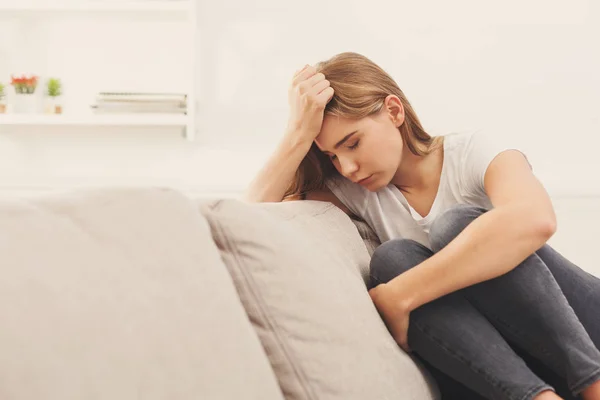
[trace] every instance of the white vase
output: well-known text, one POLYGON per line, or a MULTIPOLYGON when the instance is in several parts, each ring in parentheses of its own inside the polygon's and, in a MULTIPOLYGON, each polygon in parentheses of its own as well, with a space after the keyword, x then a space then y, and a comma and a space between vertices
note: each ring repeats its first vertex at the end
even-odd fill
POLYGON ((19 93, 14 96, 14 100, 13 109, 15 113, 26 114, 33 114, 38 112, 38 97, 34 94, 23 94, 19 93))

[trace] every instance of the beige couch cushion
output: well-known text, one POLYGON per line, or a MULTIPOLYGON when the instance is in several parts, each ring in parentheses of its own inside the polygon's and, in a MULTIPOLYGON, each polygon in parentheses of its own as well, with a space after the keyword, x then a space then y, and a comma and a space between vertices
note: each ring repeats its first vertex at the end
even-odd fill
POLYGON ((35 200, 0 200, 0 398, 13 400, 116 399, 201 399, 214 400, 229 399, 282 400, 282 394, 260 343, 243 309, 229 275, 210 236, 208 225, 190 200, 171 190, 150 189, 120 190, 95 191, 35 200))
POLYGON ((356 227, 358 232, 362 239, 368 252, 371 257, 375 250, 381 243, 377 235, 374 231, 364 220, 360 219, 352 219, 352 221, 356 227))
POLYGON ((314 201, 250 204, 231 199, 214 202, 202 202, 201 208, 211 227, 214 239, 232 276, 246 310, 266 350, 287 400, 348 400, 383 399, 424 400, 438 398, 436 386, 418 365, 397 346, 378 314, 368 294, 364 280, 368 273, 369 256, 356 227, 346 215, 330 203, 314 201))

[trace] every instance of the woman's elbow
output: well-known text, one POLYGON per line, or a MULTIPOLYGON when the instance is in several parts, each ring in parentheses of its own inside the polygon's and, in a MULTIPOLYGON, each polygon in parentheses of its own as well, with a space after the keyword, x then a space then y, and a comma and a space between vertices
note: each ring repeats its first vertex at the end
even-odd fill
POLYGON ((556 233, 557 227, 557 221, 554 212, 549 212, 539 216, 532 225, 534 230, 534 235, 540 238, 541 243, 545 243, 556 233))
POLYGON ((537 245, 543 245, 554 235, 557 229, 557 222, 554 210, 551 205, 529 202, 524 202, 516 206, 513 216, 516 223, 520 226, 522 231, 526 236, 527 240, 530 240, 537 245))

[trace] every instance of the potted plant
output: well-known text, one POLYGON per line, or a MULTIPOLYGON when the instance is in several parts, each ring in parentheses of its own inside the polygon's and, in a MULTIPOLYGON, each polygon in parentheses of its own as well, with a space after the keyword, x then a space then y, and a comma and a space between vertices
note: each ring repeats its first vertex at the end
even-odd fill
POLYGON ((5 100, 6 94, 5 90, 6 86, 2 83, 0 81, 0 114, 2 114, 6 113, 6 107, 5 100))
POLYGON ((34 94, 36 90, 38 82, 38 77, 34 75, 27 76, 23 75, 19 77, 11 76, 11 84, 14 88, 16 95, 14 101, 14 111, 17 113, 35 113, 38 109, 38 100, 34 94))
POLYGON ((47 82, 46 86, 47 104, 46 108, 46 112, 50 114, 62 114, 62 106, 60 103, 60 97, 62 94, 62 84, 60 80, 56 78, 50 78, 47 82))

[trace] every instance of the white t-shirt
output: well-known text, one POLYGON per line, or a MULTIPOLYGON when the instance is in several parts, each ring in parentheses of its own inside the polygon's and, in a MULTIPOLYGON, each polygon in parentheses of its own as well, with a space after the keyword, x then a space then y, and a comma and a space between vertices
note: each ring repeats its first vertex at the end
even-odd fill
POLYGON ((392 183, 376 192, 372 192, 360 185, 340 176, 328 179, 326 184, 338 199, 356 215, 364 219, 377 234, 382 243, 390 239, 399 238, 412 239, 430 248, 429 229, 433 222, 441 213, 458 204, 466 204, 491 209, 492 204, 484 189, 484 178, 487 168, 492 160, 503 151, 516 148, 504 144, 502 138, 494 138, 481 132, 474 132, 445 134, 443 145, 444 152, 443 163, 438 191, 428 215, 422 218, 408 203, 401 191, 392 183))

